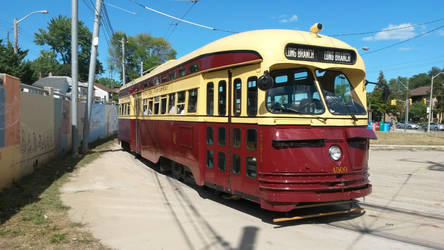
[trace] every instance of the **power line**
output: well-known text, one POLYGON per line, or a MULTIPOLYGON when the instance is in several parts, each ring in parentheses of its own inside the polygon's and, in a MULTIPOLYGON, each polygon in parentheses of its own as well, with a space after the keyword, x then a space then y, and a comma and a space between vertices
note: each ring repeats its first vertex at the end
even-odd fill
MULTIPOLYGON (((192 5, 190 5, 188 9, 186 11, 181 17, 181 19, 185 18, 185 17, 191 10, 196 4, 199 1, 192 1, 192 5)), ((166 37, 166 40, 170 40, 169 39, 174 32, 176 30, 179 23, 175 23, 175 25, 174 26, 166 37)))
POLYGON ((444 20, 444 18, 439 18, 441 19, 438 19, 422 23, 418 24, 414 24, 400 27, 394 28, 385 29, 376 31, 361 32, 353 33, 345 33, 331 34, 327 36, 330 36, 334 37, 345 36, 349 36, 362 35, 373 34, 381 32, 385 32, 399 30, 407 29, 413 27, 420 26, 428 24, 440 22, 444 20))
POLYGON ((426 35, 427 34, 431 33, 444 27, 444 25, 442 25, 438 27, 428 31, 420 34, 408 39, 398 42, 392 44, 369 52, 361 54, 362 55, 366 55, 374 53, 390 48, 407 42, 414 39, 419 38, 426 35))
POLYGON ((238 32, 227 30, 220 29, 204 25, 196 23, 183 19, 173 16, 157 10, 153 9, 142 4, 134 0, 129 0, 131 1, 143 8, 147 10, 151 11, 178 21, 186 23, 203 28, 215 31, 218 31, 230 33, 238 33, 238 32))

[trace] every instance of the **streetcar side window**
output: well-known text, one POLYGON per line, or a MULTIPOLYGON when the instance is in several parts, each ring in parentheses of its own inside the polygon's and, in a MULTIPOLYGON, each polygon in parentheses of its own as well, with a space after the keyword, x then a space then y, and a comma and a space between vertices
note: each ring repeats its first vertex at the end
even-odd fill
POLYGON ((161 77, 161 82, 163 83, 168 81, 168 75, 166 74, 161 77))
POLYGON ((196 63, 192 64, 189 68, 190 75, 191 74, 199 71, 199 67, 198 63, 196 63))
POLYGON ((247 130, 246 139, 246 148, 251 151, 255 151, 257 148, 257 133, 256 129, 249 129, 247 130))
POLYGON ((233 147, 236 148, 240 148, 241 142, 241 132, 240 128, 233 128, 233 147))
POLYGON ((149 100, 148 111, 148 115, 152 115, 153 107, 153 99, 151 99, 149 100))
POLYGON ((247 156, 249 157, 246 157, 246 175, 251 178, 256 178, 257 174, 257 168, 256 157, 251 156, 247 156))
POLYGON ((234 116, 240 116, 241 112, 241 103, 242 87, 241 80, 240 78, 236 78, 234 81, 234 88, 233 109, 234 116))
POLYGON ((225 160, 226 162, 225 156, 225 152, 218 152, 218 166, 217 166, 220 171, 225 171, 225 160))
POLYGON ((185 107, 185 100, 186 92, 184 91, 180 91, 182 92, 178 92, 177 109, 177 114, 184 114, 185 110, 184 111, 185 107))
POLYGON ((213 145, 214 138, 213 131, 213 127, 207 127, 206 130, 206 139, 207 145, 213 145))
POLYGON ((175 111, 175 93, 171 93, 173 94, 169 94, 168 111, 169 109, 168 113, 171 114, 177 113, 175 111))
POLYGON ((197 89, 193 89, 188 91, 188 113, 195 113, 197 108, 197 97, 198 99, 197 92, 198 92, 197 89))
POLYGON ((176 72, 174 71, 170 73, 169 76, 169 80, 175 80, 176 78, 176 72))
POLYGON ((159 101, 159 97, 155 97, 154 112, 154 114, 157 114, 155 115, 159 114, 159 104, 160 106, 159 101))
POLYGON ((219 82, 218 91, 218 112, 219 116, 225 116, 226 112, 226 81, 223 80, 219 82))
POLYGON ((213 82, 209 82, 208 84, 207 82, 207 115, 213 115, 214 107, 214 86, 213 82))
POLYGON ((232 165, 233 163, 233 174, 239 174, 241 169, 241 160, 240 155, 236 154, 233 154, 232 165))
POLYGON ((225 146, 226 144, 226 132, 225 127, 219 127, 218 130, 218 145, 221 146, 225 146))
POLYGON ((206 153, 206 167, 209 168, 213 168, 213 151, 211 150, 207 150, 206 153))
POLYGON ((247 89, 247 115, 250 116, 256 116, 257 114, 257 92, 258 94, 257 87, 257 77, 250 77, 248 78, 247 89))
POLYGON ((143 115, 147 115, 148 111, 148 99, 143 99, 143 107, 142 109, 143 115))
POLYGON ((186 68, 180 68, 178 72, 179 72, 179 77, 182 77, 186 75, 186 68))
POLYGON ((161 114, 165 114, 166 112, 167 104, 167 100, 166 96, 163 96, 161 100, 161 114))

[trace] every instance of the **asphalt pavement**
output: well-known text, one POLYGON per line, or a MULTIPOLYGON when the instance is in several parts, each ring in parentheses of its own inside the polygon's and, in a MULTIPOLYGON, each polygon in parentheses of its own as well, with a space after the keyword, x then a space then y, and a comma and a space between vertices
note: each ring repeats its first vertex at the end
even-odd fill
POLYGON ((63 203, 70 207, 69 216, 73 221, 85 224, 85 229, 89 231, 104 244, 112 248, 123 249, 336 249, 444 249, 444 154, 437 150, 371 150, 369 159, 370 179, 373 185, 373 193, 364 199, 360 199, 358 206, 365 209, 365 213, 360 213, 296 221, 280 224, 274 224, 271 220, 283 214, 262 210, 257 204, 243 200, 226 200, 220 195, 209 190, 183 183, 159 173, 153 165, 136 158, 131 154, 121 151, 117 143, 98 159, 75 171, 68 182, 61 189, 63 203))

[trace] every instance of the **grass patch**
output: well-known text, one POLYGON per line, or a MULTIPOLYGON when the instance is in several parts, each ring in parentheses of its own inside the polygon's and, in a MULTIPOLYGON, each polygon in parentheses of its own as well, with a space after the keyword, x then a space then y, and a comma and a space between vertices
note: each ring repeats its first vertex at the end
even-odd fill
POLYGON ((89 153, 80 157, 67 156, 62 159, 58 159, 48 164, 39 167, 30 175, 23 178, 8 189, 0 192, 0 249, 32 248, 37 249, 104 249, 105 247, 87 231, 83 230, 84 225, 70 221, 67 212, 69 208, 64 206, 60 198, 60 188, 68 179, 70 173, 77 168, 81 167, 91 162, 97 158, 103 153, 108 151, 108 147, 114 142, 108 139, 99 141, 90 147, 95 147, 89 153))
POLYGON ((378 138, 377 140, 372 140, 370 144, 396 145, 444 145, 444 133, 412 133, 382 132, 377 131, 376 134, 378 138))

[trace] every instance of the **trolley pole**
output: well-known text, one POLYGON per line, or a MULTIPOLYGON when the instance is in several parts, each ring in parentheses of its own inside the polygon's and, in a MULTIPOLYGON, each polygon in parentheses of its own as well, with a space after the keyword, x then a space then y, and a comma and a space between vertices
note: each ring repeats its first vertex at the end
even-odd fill
POLYGON ((123 36, 121 40, 122 57, 122 63, 121 61, 122 67, 122 85, 125 85, 126 84, 125 69, 125 40, 123 36))
POLYGON ((85 115, 83 133, 83 143, 82 152, 85 154, 88 150, 88 142, 90 122, 91 115, 91 111, 93 95, 93 91, 94 85, 96 64, 97 50, 99 39, 99 32, 101 17, 102 0, 96 0, 94 28, 92 38, 91 53, 89 70, 88 81, 88 95, 87 104, 85 110, 85 115))
POLYGON ((78 81, 78 0, 72 0, 71 40, 71 71, 72 81, 71 100, 71 104, 72 116, 71 114, 72 122, 72 152, 75 157, 78 153, 79 141, 79 137, 77 121, 77 103, 78 81))

